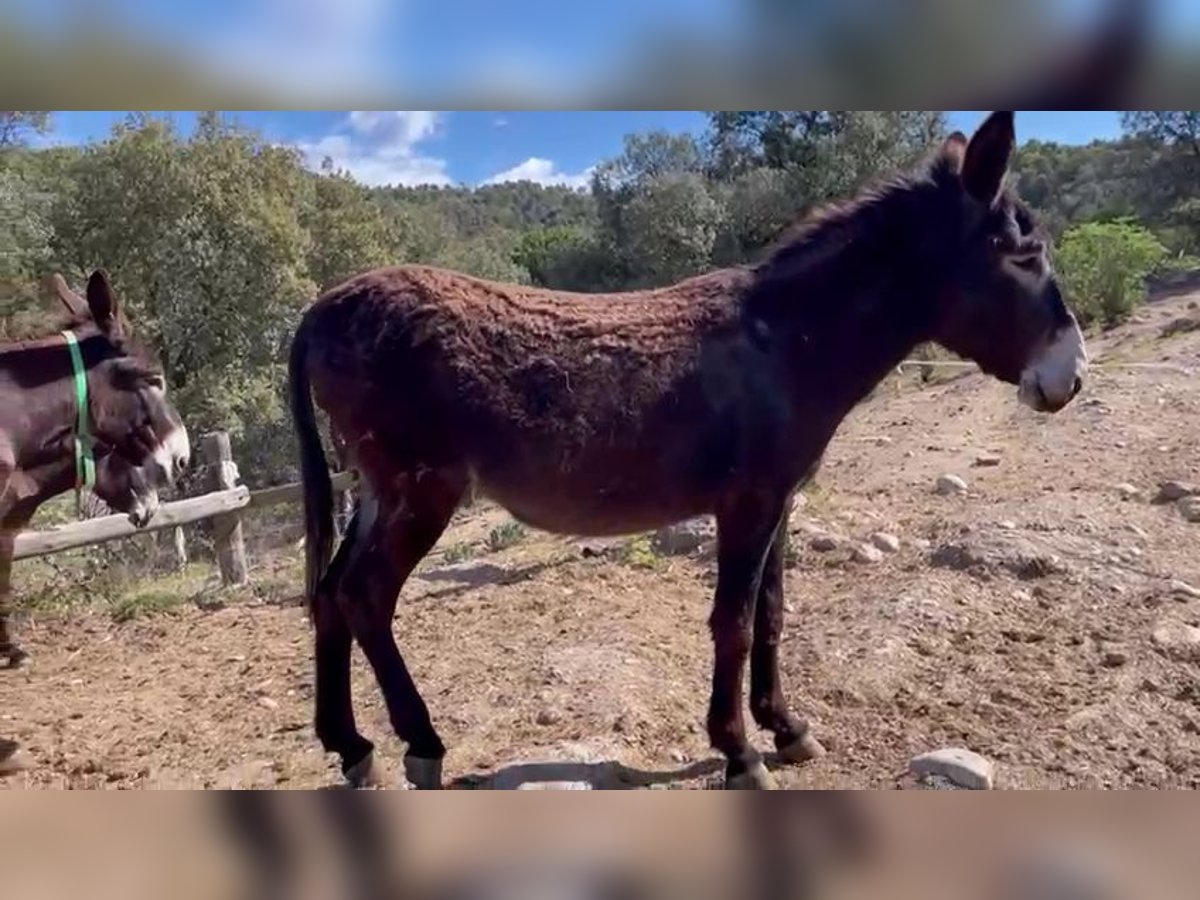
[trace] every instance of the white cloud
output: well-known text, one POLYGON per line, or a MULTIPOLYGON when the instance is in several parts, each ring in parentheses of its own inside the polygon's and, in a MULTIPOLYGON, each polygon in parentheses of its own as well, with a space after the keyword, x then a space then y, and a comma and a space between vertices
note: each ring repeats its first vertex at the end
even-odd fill
POLYGON ((570 174, 558 171, 552 160, 536 157, 531 157, 518 165, 489 177, 482 182, 483 185, 492 185, 509 182, 529 181, 543 185, 560 185, 576 189, 586 188, 590 183, 594 167, 590 167, 582 172, 574 174, 570 174))
POLYGON ((418 153, 417 145, 434 136, 441 125, 441 118, 435 112, 387 111, 355 111, 350 113, 340 129, 313 142, 299 142, 297 146, 311 168, 318 169, 326 157, 331 158, 336 168, 348 171, 355 179, 369 186, 451 185, 452 181, 446 170, 446 160, 418 153))
POLYGON ((245 11, 233 24, 189 41, 184 53, 196 56, 213 74, 248 83, 251 88, 272 90, 290 97, 305 97, 304 103, 328 101, 341 92, 373 90, 388 77, 390 49, 383 41, 394 12, 388 0, 248 0, 245 11))

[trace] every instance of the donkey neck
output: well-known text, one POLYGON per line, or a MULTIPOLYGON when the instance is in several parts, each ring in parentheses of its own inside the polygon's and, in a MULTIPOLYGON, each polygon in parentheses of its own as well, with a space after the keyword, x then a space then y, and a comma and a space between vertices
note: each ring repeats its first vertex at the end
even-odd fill
POLYGON ((939 242, 930 234, 935 220, 931 203, 937 201, 932 186, 921 183, 867 198, 804 225, 795 241, 784 246, 759 267, 759 279, 747 302, 746 311, 778 336, 780 354, 797 401, 808 408, 829 409, 838 420, 873 389, 915 346, 931 338, 940 271, 945 270, 939 242))
MULTIPOLYGON (((72 381, 73 371, 67 346, 61 336, 0 346, 0 426, 20 468, 29 471, 63 460, 65 464, 73 464, 73 436, 78 416, 77 402, 72 381)), ((85 367, 91 355, 83 346, 85 367)))

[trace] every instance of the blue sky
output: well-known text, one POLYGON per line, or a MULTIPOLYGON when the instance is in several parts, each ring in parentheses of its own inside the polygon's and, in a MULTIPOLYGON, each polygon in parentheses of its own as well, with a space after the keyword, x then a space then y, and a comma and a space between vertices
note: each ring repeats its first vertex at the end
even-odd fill
MULTIPOLYGON (((584 186, 590 167, 619 153, 625 134, 653 130, 699 133, 707 126, 705 114, 693 111, 649 111, 281 112, 235 112, 224 115, 261 132, 268 140, 298 146, 315 168, 326 155, 368 184, 398 183, 479 184, 491 180, 524 179, 584 186)), ((1029 111, 1017 113, 1018 139, 1035 138, 1066 143, 1081 143, 1118 136, 1120 127, 1118 112, 1029 111)), ((125 112, 55 112, 50 142, 77 144, 105 138, 125 112)), ((950 124, 969 133, 987 113, 962 111, 949 113, 950 124)), ((173 118, 182 130, 189 130, 196 117, 191 113, 160 113, 173 118)))

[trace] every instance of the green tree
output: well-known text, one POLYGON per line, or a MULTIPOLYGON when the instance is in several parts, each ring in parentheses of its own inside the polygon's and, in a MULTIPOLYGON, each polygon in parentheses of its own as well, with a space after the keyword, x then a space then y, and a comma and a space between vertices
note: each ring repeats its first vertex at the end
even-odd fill
POLYGON ((310 249, 308 255, 309 276, 320 290, 325 290, 356 274, 381 266, 397 264, 402 261, 404 221, 396 215, 388 216, 367 190, 346 173, 327 172, 314 180, 312 205, 303 220, 310 236, 310 249))
POLYGON ((708 268, 721 216, 721 209, 710 193, 702 177, 694 172, 660 176, 638 186, 623 213, 623 244, 619 247, 634 284, 651 286, 664 284, 696 274, 708 268))
POLYGON ((1065 233, 1056 250, 1056 266, 1069 301, 1084 324, 1098 321, 1106 325, 1118 324, 1145 298, 1147 277, 1159 271, 1168 258, 1168 251, 1149 230, 1128 219, 1104 222, 1090 222, 1073 227, 1065 233))
POLYGON ((0 111, 0 149, 15 146, 23 143, 25 136, 31 133, 43 134, 48 130, 50 122, 50 113, 46 111, 0 111))

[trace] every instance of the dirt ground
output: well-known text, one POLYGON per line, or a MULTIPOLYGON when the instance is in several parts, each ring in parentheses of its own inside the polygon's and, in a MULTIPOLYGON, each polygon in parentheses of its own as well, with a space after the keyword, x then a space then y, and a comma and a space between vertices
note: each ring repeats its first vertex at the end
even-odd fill
MULTIPOLYGON (((940 376, 924 387, 913 374, 885 385, 847 420, 793 525, 794 558, 785 578, 788 610, 782 658, 791 704, 808 716, 831 753, 814 764, 776 770, 779 785, 790 788, 888 788, 910 786, 903 776, 912 755, 943 746, 965 746, 995 761, 999 788, 1198 788, 1200 775, 1200 589, 1200 529, 1177 504, 1152 502, 1162 481, 1200 482, 1200 334, 1176 322, 1200 321, 1200 295, 1168 297, 1144 308, 1132 323, 1089 342, 1094 363, 1170 363, 1193 369, 1097 368, 1081 398, 1055 417, 1018 408, 1014 390, 971 371, 940 376), (878 531, 896 536, 901 547, 873 562, 855 558, 854 549, 878 531), (966 479, 966 494, 938 495, 934 481, 947 472, 966 479)), ((453 564, 433 555, 406 588, 393 626, 447 746, 446 780, 459 788, 582 779, 599 786, 704 787, 718 783, 720 765, 703 736, 711 651, 706 628, 714 571, 710 541, 689 555, 615 548, 593 556, 576 541, 530 532, 503 549, 488 549, 487 534, 508 520, 504 512, 483 505, 463 512, 439 548, 474 547, 474 555, 453 564)), ((0 675, 0 736, 20 741, 37 767, 0 781, 5 788, 321 787, 341 784, 337 764, 323 753, 312 731, 311 634, 301 606, 245 594, 218 609, 189 603, 117 624, 107 615, 32 616, 20 626, 34 665, 0 675)), ((368 669, 356 648, 354 674, 358 721, 397 787, 401 752, 368 669)), ((260 569, 292 565, 291 560, 257 560, 260 569)))

